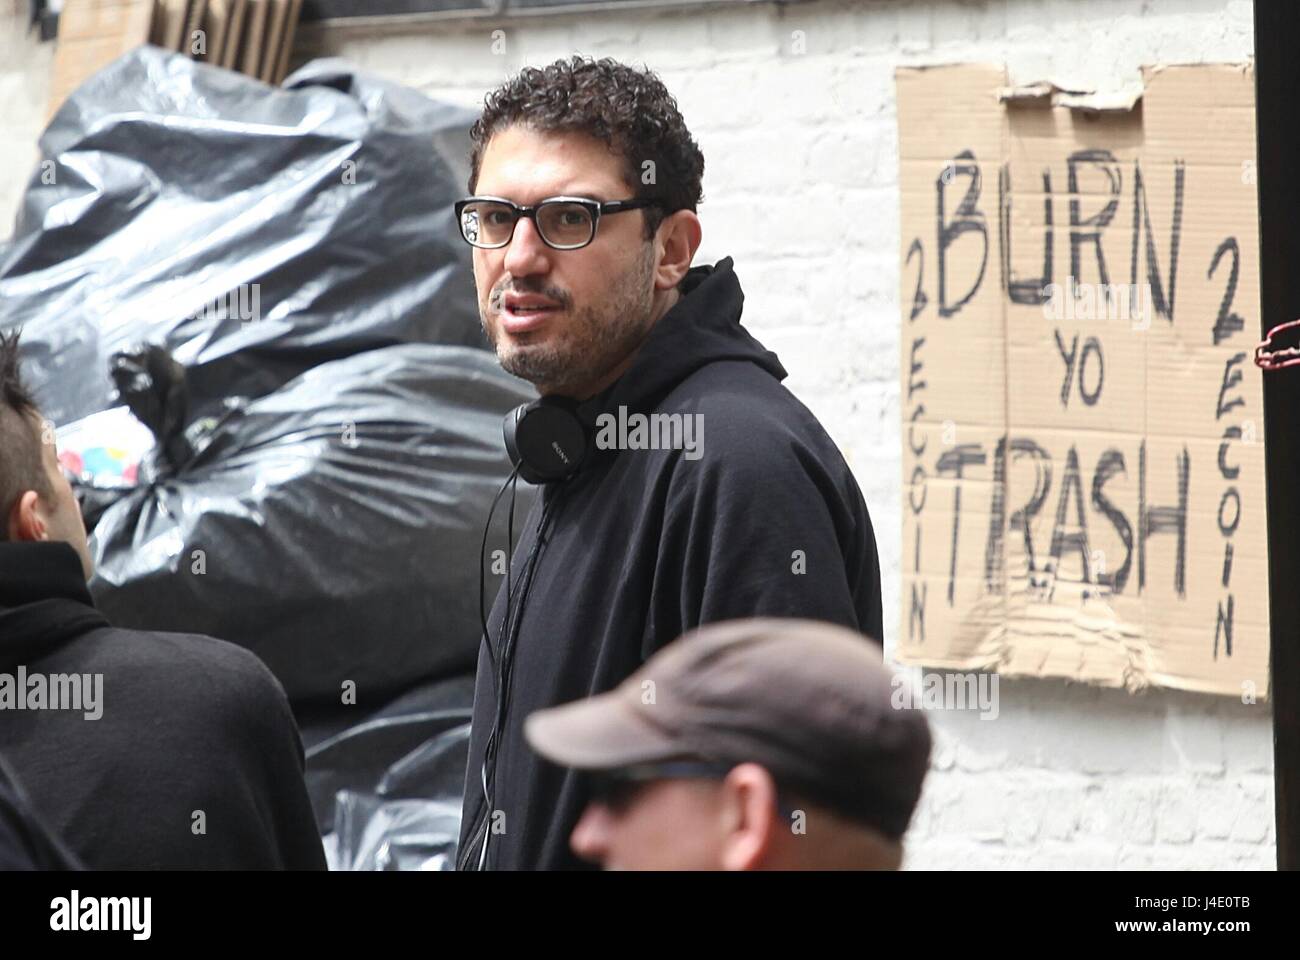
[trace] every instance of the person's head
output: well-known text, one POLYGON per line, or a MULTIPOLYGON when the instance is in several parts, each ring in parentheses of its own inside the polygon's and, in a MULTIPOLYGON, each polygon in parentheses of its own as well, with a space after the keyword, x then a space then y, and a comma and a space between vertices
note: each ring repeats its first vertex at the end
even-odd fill
POLYGON ((571 835, 571 847, 578 855, 607 869, 666 870, 899 869, 902 861, 902 842, 874 825, 842 814, 834 808, 809 799, 801 792, 784 788, 767 768, 751 761, 730 767, 689 761, 618 769, 591 776, 593 796, 571 835))
POLYGON ((62 541, 72 546, 80 557, 87 579, 93 574, 93 565, 79 504, 59 464, 53 428, 43 420, 21 375, 19 360, 19 333, 0 334, 0 541, 62 541))
POLYGON ((610 869, 897 869, 902 863, 902 839, 920 795, 932 744, 923 712, 894 709, 892 675, 882 664, 879 645, 844 627, 803 620, 755 619, 710 625, 687 634, 655 655, 613 692, 532 714, 524 727, 530 743, 544 758, 583 771, 589 802, 570 838, 575 853, 610 869))
POLYGON ((527 207, 558 196, 603 201, 635 201, 644 206, 595 214, 574 205, 545 207, 534 220, 522 215, 514 224, 509 209, 474 202, 459 210, 459 227, 467 240, 503 244, 489 248, 475 245, 473 258, 481 321, 504 369, 536 385, 540 392, 585 399, 617 380, 656 321, 673 306, 702 236, 696 207, 702 198, 703 157, 669 92, 653 72, 629 67, 607 58, 597 61, 574 56, 541 69, 528 67, 486 97, 483 112, 472 128, 469 187, 471 197, 494 197, 527 207), (594 239, 583 244, 590 221, 595 223, 594 239), (564 248, 560 250, 544 242, 543 234, 564 248), (533 305, 550 309, 528 313, 533 305))

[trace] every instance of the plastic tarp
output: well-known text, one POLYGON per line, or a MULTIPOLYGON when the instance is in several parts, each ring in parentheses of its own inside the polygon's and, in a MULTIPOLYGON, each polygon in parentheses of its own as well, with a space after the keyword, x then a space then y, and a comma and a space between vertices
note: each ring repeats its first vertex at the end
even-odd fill
MULTIPOLYGON (((524 385, 500 370, 493 354, 470 348, 415 344, 383 348, 317 366, 273 394, 232 405, 222 417, 190 438, 195 452, 189 461, 135 488, 103 511, 90 539, 97 571, 90 587, 100 609, 118 626, 210 634, 252 649, 272 668, 295 703, 324 698, 343 705, 345 692, 373 704, 427 678, 474 670, 479 636, 479 559, 487 510, 509 469, 500 436, 502 415, 529 395, 524 385)), ((488 575, 492 591, 500 578, 488 575)))
POLYGON ((332 868, 343 870, 453 870, 458 839, 474 686, 472 675, 422 685, 376 711, 358 710, 360 716, 344 717, 336 714, 317 720, 310 711, 301 716, 307 759, 307 784, 332 868))
POLYGON ((62 425, 111 406, 110 357, 146 341, 163 347, 186 368, 194 415, 217 412, 225 396, 260 397, 321 362, 396 343, 423 342, 486 347, 478 319, 469 248, 458 236, 451 205, 465 190, 471 111, 429 99, 413 89, 355 72, 341 60, 315 60, 287 78, 282 89, 151 46, 141 46, 94 75, 64 103, 39 141, 41 158, 26 189, 11 242, 0 253, 0 326, 25 328, 25 365, 46 416, 62 425))

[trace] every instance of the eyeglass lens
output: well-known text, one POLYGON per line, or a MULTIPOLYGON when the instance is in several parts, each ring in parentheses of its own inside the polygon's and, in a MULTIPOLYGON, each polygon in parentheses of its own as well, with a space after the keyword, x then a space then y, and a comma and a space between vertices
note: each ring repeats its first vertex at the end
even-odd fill
MULTIPOLYGON (((564 202, 542 204, 537 212, 536 223, 544 241, 558 247, 579 246, 589 242, 593 233, 593 221, 590 211, 580 204, 564 202)), ((466 205, 462 211, 461 226, 465 238, 471 243, 495 246, 507 243, 512 237, 517 217, 515 211, 506 205, 495 201, 476 201, 466 205)))

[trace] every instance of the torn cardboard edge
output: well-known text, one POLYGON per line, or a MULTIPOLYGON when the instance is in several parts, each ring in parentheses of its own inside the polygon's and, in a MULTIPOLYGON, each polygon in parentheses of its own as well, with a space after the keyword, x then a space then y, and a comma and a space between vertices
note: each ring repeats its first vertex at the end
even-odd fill
MULTIPOLYGON (((1170 68, 1204 66, 1200 63, 1163 63, 1140 67, 1140 80, 1123 85, 1117 89, 1100 92, 1092 89, 1077 89, 1066 87, 1047 79, 1024 84, 1002 86, 997 93, 997 101, 1008 107, 1047 108, 1059 106, 1074 110, 1093 113, 1128 112, 1136 108, 1143 98, 1147 85, 1154 76, 1170 68)), ((1244 72, 1253 70, 1253 57, 1242 62, 1214 65, 1235 67, 1244 72)))
POLYGON ((1032 108, 1051 108, 1059 106, 1075 110, 1094 113, 1113 112, 1130 112, 1138 105, 1145 91, 1145 84, 1129 84, 1115 91, 1099 92, 1092 90, 1076 90, 1064 88, 1051 81, 1045 80, 1018 86, 1005 86, 999 89, 997 96, 999 102, 1009 107, 1032 108))

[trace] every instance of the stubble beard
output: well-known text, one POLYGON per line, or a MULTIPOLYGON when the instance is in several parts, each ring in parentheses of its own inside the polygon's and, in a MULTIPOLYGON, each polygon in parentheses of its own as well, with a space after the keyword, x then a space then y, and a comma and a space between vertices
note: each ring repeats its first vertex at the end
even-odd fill
POLYGON ((561 329, 547 332, 545 341, 513 340, 493 332, 482 312, 484 330, 496 351, 499 362, 505 371, 531 383, 543 394, 571 395, 584 385, 597 382, 639 347, 646 335, 653 301, 653 292, 650 279, 652 248, 647 247, 645 256, 614 284, 604 302, 569 312, 561 329))

